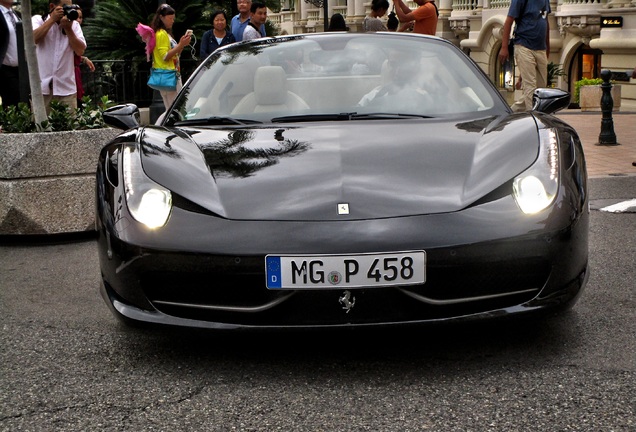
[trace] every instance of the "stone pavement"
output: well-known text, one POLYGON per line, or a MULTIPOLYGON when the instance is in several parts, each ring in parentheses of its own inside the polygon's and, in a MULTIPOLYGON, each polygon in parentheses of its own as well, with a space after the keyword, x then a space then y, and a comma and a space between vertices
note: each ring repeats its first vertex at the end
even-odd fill
POLYGON ((615 176, 636 176, 636 167, 632 164, 636 162, 636 111, 622 112, 613 112, 612 118, 618 146, 598 145, 601 128, 602 112, 582 112, 578 110, 562 110, 555 115, 576 129, 582 142, 586 159, 589 178, 615 176))

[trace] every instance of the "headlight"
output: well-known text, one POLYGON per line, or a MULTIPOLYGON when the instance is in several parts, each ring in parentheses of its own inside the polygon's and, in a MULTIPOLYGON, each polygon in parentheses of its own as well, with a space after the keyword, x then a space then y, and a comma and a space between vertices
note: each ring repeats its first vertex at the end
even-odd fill
POLYGON ((141 163, 141 158, 136 154, 136 150, 134 146, 125 146, 123 154, 123 171, 125 195, 128 208, 134 219, 152 229, 164 226, 169 218, 172 206, 171 197, 171 192, 148 178, 143 171, 141 163))
POLYGON ((527 214, 533 214, 541 211, 548 207, 554 200, 558 191, 559 171, 559 157, 557 136, 554 129, 541 129, 539 132, 540 146, 539 155, 535 164, 518 177, 514 179, 513 186, 513 193, 516 201, 521 210, 527 214))

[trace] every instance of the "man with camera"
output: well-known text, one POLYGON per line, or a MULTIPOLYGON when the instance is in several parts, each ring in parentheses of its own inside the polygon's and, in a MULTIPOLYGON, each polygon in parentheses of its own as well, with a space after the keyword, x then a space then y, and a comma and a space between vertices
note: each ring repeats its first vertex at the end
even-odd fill
POLYGON ((414 22, 412 31, 416 33, 432 35, 436 34, 439 12, 434 0, 413 0, 419 6, 414 10, 412 10, 406 5, 404 0, 395 0, 396 12, 401 23, 414 22))
POLYGON ((50 101, 55 100, 65 104, 72 109, 77 109, 75 72, 74 67, 74 53, 82 57, 86 47, 86 42, 81 27, 77 21, 78 13, 72 4, 72 0, 51 0, 49 13, 44 15, 35 15, 32 19, 41 84, 47 114, 50 114, 50 101))

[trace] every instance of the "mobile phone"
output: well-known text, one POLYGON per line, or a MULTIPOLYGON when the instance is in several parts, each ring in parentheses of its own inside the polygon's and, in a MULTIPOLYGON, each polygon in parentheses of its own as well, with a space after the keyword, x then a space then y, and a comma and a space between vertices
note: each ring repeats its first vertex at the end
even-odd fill
POLYGON ((192 29, 188 29, 186 32, 186 36, 191 36, 193 34, 193 30, 192 29))

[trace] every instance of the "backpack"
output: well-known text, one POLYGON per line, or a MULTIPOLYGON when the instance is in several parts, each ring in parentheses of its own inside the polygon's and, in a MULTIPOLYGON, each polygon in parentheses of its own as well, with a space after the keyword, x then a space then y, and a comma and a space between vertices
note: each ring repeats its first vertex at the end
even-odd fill
POLYGON ((428 2, 432 3, 435 8, 437 17, 439 17, 439 11, 437 6, 434 1, 430 1, 428 2))

